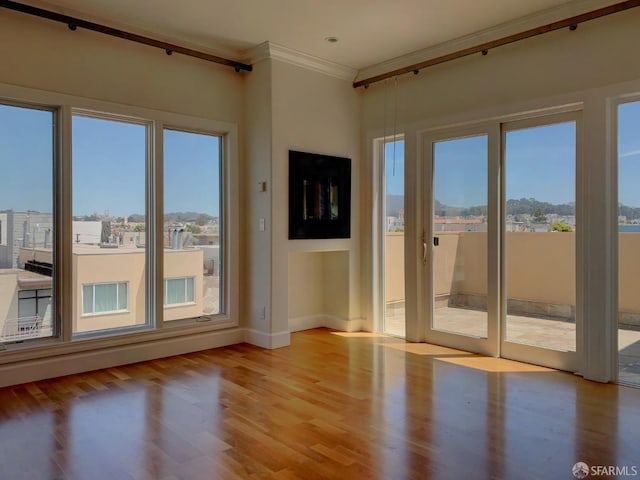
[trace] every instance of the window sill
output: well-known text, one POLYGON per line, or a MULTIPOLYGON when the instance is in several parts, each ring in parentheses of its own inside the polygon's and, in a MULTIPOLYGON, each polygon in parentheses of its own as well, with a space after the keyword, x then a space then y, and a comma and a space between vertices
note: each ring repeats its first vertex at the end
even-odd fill
POLYGON ((165 325, 165 329, 151 330, 147 327, 144 331, 132 332, 128 329, 123 332, 121 328, 113 332, 101 331, 98 338, 95 334, 88 336, 75 337, 69 342, 65 342, 59 338, 50 338, 41 341, 37 340, 16 344, 4 344, 5 350, 0 351, 0 366, 29 360, 40 359, 134 344, 141 344, 171 338, 194 335, 220 330, 235 328, 239 326, 237 321, 225 316, 205 322, 198 322, 195 318, 186 323, 182 322, 178 325, 165 325))

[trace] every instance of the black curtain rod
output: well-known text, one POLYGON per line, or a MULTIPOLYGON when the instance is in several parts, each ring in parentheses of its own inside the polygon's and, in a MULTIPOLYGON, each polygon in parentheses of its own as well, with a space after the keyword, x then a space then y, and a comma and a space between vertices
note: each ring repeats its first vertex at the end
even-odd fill
POLYGON ((354 82, 352 87, 357 88, 362 86, 366 88, 371 84, 404 74, 409 73, 417 74, 421 69, 447 62, 477 53, 487 56, 488 50, 501 46, 567 27, 572 31, 576 30, 578 24, 640 6, 640 0, 626 0, 612 5, 538 27, 475 46, 464 49, 415 64, 354 82))
POLYGON ((54 21, 67 24, 70 30, 75 30, 78 28, 83 28, 115 37, 151 46, 162 49, 169 55, 175 52, 234 68, 237 72, 242 71, 252 71, 251 65, 220 57, 214 55, 146 37, 114 28, 32 6, 9 0, 0 0, 0 7, 54 21))

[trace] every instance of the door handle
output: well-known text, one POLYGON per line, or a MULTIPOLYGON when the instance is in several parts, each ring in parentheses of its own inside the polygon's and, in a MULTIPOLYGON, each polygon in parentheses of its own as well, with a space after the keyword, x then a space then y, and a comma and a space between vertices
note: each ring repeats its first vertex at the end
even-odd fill
POLYGON ((423 240, 423 255, 422 262, 423 260, 423 265, 426 265, 427 263, 427 259, 428 247, 426 241, 423 240))

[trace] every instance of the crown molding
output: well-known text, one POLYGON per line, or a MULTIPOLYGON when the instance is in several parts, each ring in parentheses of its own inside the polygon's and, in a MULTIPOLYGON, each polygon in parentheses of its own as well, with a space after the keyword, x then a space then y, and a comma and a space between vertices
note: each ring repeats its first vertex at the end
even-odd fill
POLYGON ((272 42, 267 41, 249 50, 246 55, 244 61, 254 64, 267 59, 277 60, 344 80, 353 81, 358 73, 356 69, 339 64, 283 46, 272 42))
POLYGON ((356 81, 369 78, 405 67, 416 64, 454 52, 479 45, 493 40, 511 35, 557 21, 611 5, 619 2, 619 0, 576 0, 507 22, 449 41, 410 53, 360 70, 357 75, 356 81))

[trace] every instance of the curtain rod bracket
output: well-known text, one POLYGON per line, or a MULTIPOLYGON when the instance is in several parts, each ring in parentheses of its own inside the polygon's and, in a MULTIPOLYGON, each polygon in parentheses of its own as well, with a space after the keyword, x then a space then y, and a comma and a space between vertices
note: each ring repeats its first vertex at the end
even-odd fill
POLYGON ((483 56, 486 56, 488 53, 488 49, 483 49, 481 53, 482 53, 483 56))
POLYGON ((167 49, 166 48, 165 53, 170 56, 171 54, 172 56, 173 52, 171 49, 167 49))
POLYGON ((78 30, 77 29, 77 25, 73 24, 74 23, 69 23, 68 26, 69 30, 74 31, 78 30))
POLYGON ((572 31, 573 31, 577 30, 578 26, 577 24, 573 24, 569 26, 569 30, 572 31))

